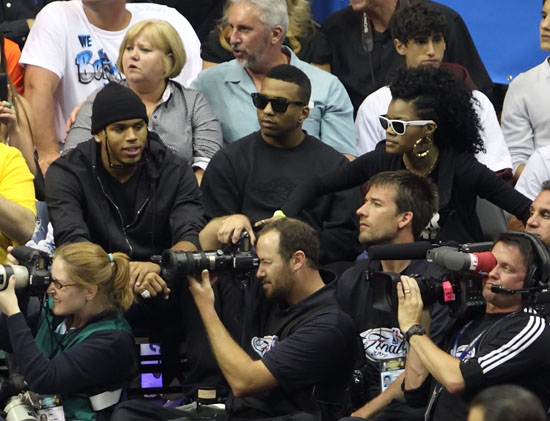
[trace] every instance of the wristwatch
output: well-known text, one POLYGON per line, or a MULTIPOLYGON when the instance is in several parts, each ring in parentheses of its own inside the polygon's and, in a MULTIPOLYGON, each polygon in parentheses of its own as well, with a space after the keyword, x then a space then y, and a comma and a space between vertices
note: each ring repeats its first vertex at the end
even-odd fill
POLYGON ((410 340, 411 336, 416 335, 424 335, 426 332, 423 326, 419 324, 412 325, 404 335, 408 343, 410 340))

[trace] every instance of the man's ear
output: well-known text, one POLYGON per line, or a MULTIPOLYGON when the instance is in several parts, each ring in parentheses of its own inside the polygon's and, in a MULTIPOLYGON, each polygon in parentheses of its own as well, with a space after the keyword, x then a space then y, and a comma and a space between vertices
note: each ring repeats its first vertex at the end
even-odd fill
POLYGON ((299 122, 302 123, 309 115, 310 110, 308 105, 304 106, 303 106, 300 113, 299 122))
POLYGON ((304 252, 301 250, 297 250, 293 255, 291 258, 290 264, 293 271, 295 272, 305 265, 306 261, 306 257, 304 252))
POLYGON ((399 221, 398 222, 398 229, 402 229, 408 225, 411 225, 414 217, 414 215, 412 211, 406 211, 401 214, 402 215, 399 221))
POLYGON ((283 27, 279 25, 276 25, 272 27, 271 32, 271 44, 275 44, 280 41, 283 37, 283 27))
POLYGON ((105 133, 106 129, 104 129, 93 135, 95 142, 99 144, 100 143, 102 143, 105 139, 105 133))
POLYGON ((407 51, 407 45, 402 43, 399 39, 396 38, 392 41, 394 42, 394 46, 396 50, 401 56, 405 56, 407 51))

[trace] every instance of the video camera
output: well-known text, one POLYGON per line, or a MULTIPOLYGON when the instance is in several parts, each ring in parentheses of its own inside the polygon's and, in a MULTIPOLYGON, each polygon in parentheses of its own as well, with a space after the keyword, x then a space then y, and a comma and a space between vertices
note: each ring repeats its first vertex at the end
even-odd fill
POLYGON ((0 265, 0 292, 7 288, 11 275, 15 275, 15 288, 19 289, 28 288, 31 295, 39 295, 46 291, 51 281, 51 276, 50 272, 51 260, 50 256, 45 252, 25 246, 20 246, 13 249, 10 253, 19 260, 19 265, 0 265))
POLYGON ((191 252, 167 250, 164 251, 160 260, 161 272, 161 277, 169 283, 173 282, 177 279, 190 275, 197 274, 206 269, 219 272, 224 271, 240 274, 248 272, 257 268, 259 264, 259 260, 255 254, 250 251, 250 236, 248 232, 243 231, 237 245, 231 245, 228 250, 206 251, 197 251, 191 252))
MULTIPOLYGON (((390 246, 371 246, 368 251, 371 258, 382 259, 420 259, 424 258, 445 270, 438 276, 416 277, 424 305, 428 306, 437 301, 442 304, 449 305, 450 316, 471 319, 481 316, 485 310, 485 301, 482 294, 482 280, 496 266, 496 258, 489 250, 494 244, 490 242, 455 245, 433 245, 429 243, 420 242, 411 248, 411 244, 395 245, 392 250, 390 246), (404 257, 405 253, 413 257, 404 257), (388 254, 394 254, 388 258, 388 254), (395 257, 396 252, 399 256, 395 257)), ((373 286, 374 308, 382 311, 389 312, 397 310, 397 295, 396 286, 400 279, 400 275, 393 273, 375 272, 371 281, 373 286)))

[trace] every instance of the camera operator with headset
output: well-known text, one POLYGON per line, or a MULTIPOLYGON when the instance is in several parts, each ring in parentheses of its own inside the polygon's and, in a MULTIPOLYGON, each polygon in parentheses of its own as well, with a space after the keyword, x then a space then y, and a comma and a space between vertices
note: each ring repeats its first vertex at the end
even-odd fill
MULTIPOLYGON (((0 347, 13 353, 18 370, 24 377, 29 389, 37 393, 56 396, 49 400, 60 402, 54 412, 58 419, 99 420, 108 419, 108 410, 102 411, 118 402, 122 386, 137 373, 134 340, 129 326, 121 313, 133 303, 133 293, 129 283, 130 272, 128 256, 122 253, 107 254, 100 246, 87 242, 64 244, 56 250, 51 267, 51 274, 47 291, 48 297, 43 300, 36 324, 27 322, 21 309, 26 307, 26 300, 21 297, 21 307, 15 292, 16 278, 12 275, 6 288, 0 292, 0 311, 4 314, 1 318, 0 347)), ((15 264, 15 259, 10 255, 10 260, 15 264)))
POLYGON ((550 403, 550 361, 547 356, 550 345, 550 331, 543 317, 537 314, 532 305, 538 293, 548 286, 550 259, 547 250, 538 238, 528 233, 520 232, 507 232, 499 237, 492 250, 497 263, 483 282, 482 294, 486 302, 485 314, 480 319, 468 321, 450 334, 447 352, 437 347, 424 333, 424 328, 421 324, 423 305, 418 284, 413 278, 403 276, 397 286, 398 304, 398 317, 401 330, 409 342, 409 352, 407 360, 403 388, 407 401, 412 405, 424 405, 432 389, 425 420, 467 420, 467 404, 479 391, 494 385, 508 383, 523 386, 536 394, 546 409, 550 403), (431 378, 436 387, 430 388, 431 378))

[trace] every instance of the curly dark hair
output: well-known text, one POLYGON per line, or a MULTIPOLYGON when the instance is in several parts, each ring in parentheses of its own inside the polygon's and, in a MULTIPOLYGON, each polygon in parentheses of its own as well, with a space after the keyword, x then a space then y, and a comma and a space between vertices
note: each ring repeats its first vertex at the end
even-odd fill
POLYGON ((445 15, 432 4, 419 2, 421 3, 416 3, 409 7, 398 10, 394 15, 390 24, 392 36, 400 41, 406 46, 410 40, 420 38, 428 38, 430 35, 442 33, 445 37, 448 27, 445 15))
POLYGON ((419 67, 409 69, 401 68, 396 71, 390 84, 390 88, 393 100, 400 99, 407 101, 412 101, 417 114, 420 119, 433 120, 437 123, 437 128, 434 134, 434 140, 437 146, 442 149, 451 149, 461 152, 476 153, 485 150, 483 141, 480 135, 481 126, 479 118, 473 106, 472 94, 464 82, 458 79, 446 68, 419 67))

